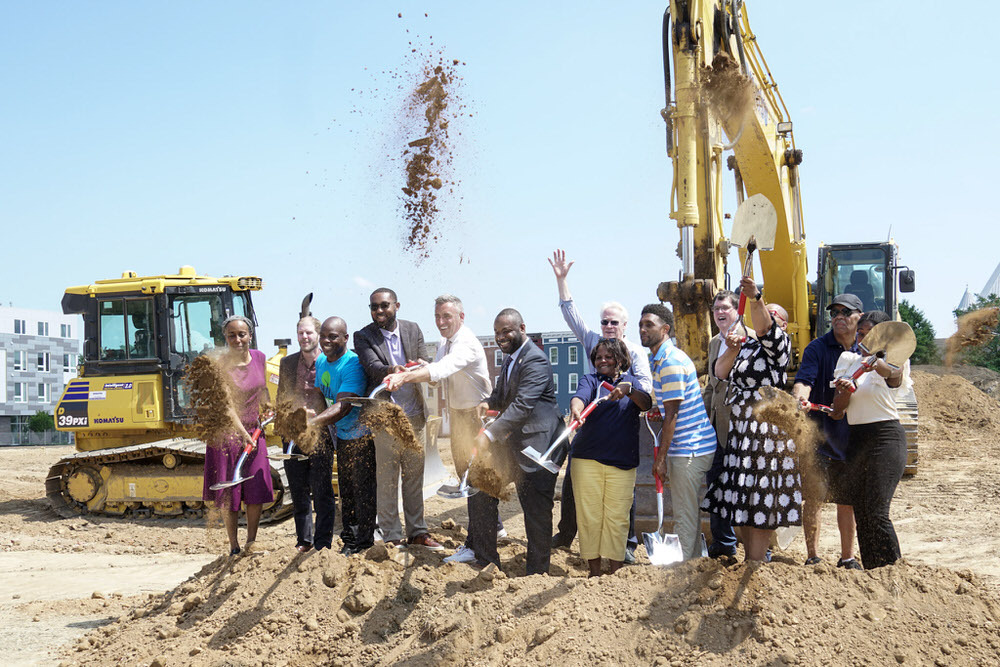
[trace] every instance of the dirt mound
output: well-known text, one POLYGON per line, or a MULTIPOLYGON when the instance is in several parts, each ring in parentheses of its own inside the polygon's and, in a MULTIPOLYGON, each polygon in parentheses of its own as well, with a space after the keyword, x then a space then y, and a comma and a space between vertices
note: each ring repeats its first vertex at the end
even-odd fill
POLYGON ((939 376, 954 375, 964 378, 981 391, 995 399, 1000 400, 1000 373, 982 366, 958 365, 948 367, 937 365, 921 365, 912 367, 912 371, 921 371, 939 376))
POLYGON ((915 370, 911 373, 919 406, 920 438, 946 441, 953 444, 978 438, 986 431, 995 434, 1000 432, 1000 415, 996 401, 977 389, 966 379, 953 375, 938 376, 927 372, 915 370))
POLYGON ((364 557, 347 558, 329 550, 300 556, 290 546, 263 556, 216 560, 174 591, 148 600, 113 623, 90 633, 63 657, 84 664, 305 664, 364 665, 405 663, 409 665, 606 664, 703 665, 814 664, 845 665, 877 663, 932 664, 989 664, 1000 649, 1000 600, 975 575, 903 563, 869 572, 844 571, 824 564, 811 568, 780 561, 764 567, 699 559, 670 568, 628 567, 611 576, 586 580, 582 563, 563 576, 510 578, 511 571, 442 565, 439 555, 415 549, 407 552, 376 546, 364 557))

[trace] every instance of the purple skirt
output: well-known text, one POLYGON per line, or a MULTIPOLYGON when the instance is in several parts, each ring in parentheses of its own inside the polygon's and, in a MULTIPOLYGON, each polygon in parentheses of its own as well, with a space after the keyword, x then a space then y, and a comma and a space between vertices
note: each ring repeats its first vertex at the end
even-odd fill
POLYGON ((233 479, 236 464, 243 450, 242 443, 237 439, 231 439, 221 446, 206 446, 203 492, 203 501, 214 502, 217 508, 238 512, 242 503, 251 504, 266 504, 273 501, 273 487, 270 467, 267 455, 265 438, 263 434, 258 439, 257 448, 247 457, 242 473, 252 477, 239 485, 217 491, 211 491, 210 486, 233 479))

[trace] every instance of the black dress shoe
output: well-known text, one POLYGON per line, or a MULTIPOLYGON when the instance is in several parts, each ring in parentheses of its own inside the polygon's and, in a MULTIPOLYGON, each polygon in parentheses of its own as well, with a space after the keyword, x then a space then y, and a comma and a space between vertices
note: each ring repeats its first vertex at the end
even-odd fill
POLYGON ((737 549, 734 545, 729 547, 713 543, 708 546, 708 555, 710 558, 731 557, 735 557, 737 553, 737 549))
POLYGON ((340 551, 341 554, 346 556, 354 553, 354 546, 349 544, 345 544, 340 551))
POLYGON ((566 548, 570 547, 573 541, 573 536, 565 536, 561 533, 556 533, 552 538, 552 548, 566 548))

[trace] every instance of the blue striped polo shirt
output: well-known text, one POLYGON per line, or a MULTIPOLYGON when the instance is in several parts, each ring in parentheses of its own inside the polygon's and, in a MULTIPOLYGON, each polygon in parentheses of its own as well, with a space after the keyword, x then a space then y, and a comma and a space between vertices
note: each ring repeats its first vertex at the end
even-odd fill
POLYGON ((668 456, 700 456, 714 453, 717 443, 717 436, 707 416, 695 367, 689 357, 666 338, 650 361, 654 394, 660 405, 661 413, 665 414, 662 404, 668 401, 681 400, 673 438, 668 450, 668 456))

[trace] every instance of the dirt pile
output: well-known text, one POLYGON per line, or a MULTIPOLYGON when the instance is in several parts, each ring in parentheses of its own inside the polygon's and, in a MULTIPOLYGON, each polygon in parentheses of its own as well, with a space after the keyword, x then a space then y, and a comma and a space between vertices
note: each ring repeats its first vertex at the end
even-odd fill
POLYGON ((1000 316, 1000 308, 992 307, 965 314, 958 318, 956 333, 949 338, 946 345, 946 366, 952 366, 960 357, 962 351, 968 348, 979 346, 991 341, 997 334, 997 329, 1000 316))
POLYGON ((952 444, 978 438, 987 433, 996 434, 1000 429, 1000 411, 995 400, 977 389, 969 381, 954 375, 937 376, 926 372, 914 370, 911 374, 919 407, 920 439, 942 440, 952 444))
POLYGON ((588 580, 581 562, 563 576, 510 578, 514 571, 442 565, 439 555, 415 549, 408 552, 376 546, 364 557, 347 558, 328 550, 299 556, 290 546, 263 556, 216 560, 171 593, 152 597, 113 623, 88 634, 62 656, 69 662, 83 664, 240 664, 425 665, 592 664, 713 665, 810 664, 990 664, 1000 650, 1000 601, 975 575, 903 563, 869 572, 844 571, 822 564, 811 569, 780 561, 764 567, 700 559, 670 568, 630 567, 614 575, 588 580))
POLYGON ((1000 373, 986 367, 967 365, 957 365, 948 367, 937 365, 920 365, 911 367, 915 371, 921 371, 939 376, 954 375, 964 378, 981 391, 995 399, 1000 400, 1000 373))
POLYGON ((405 449, 420 452, 424 452, 423 444, 418 441, 411 424, 404 411, 401 407, 389 401, 377 401, 363 408, 360 418, 361 423, 374 433, 385 431, 390 436, 405 449))
POLYGON ((752 111, 755 99, 754 87, 750 79, 741 72, 739 64, 725 53, 721 52, 714 56, 712 66, 701 68, 701 84, 704 100, 716 115, 720 117, 725 124, 739 125, 752 111))
POLYGON ((241 426, 238 422, 233 396, 234 388, 230 377, 221 359, 217 355, 203 354, 194 359, 186 369, 184 381, 191 395, 192 405, 196 415, 196 428, 199 438, 210 444, 220 443, 235 433, 239 433, 241 426))

